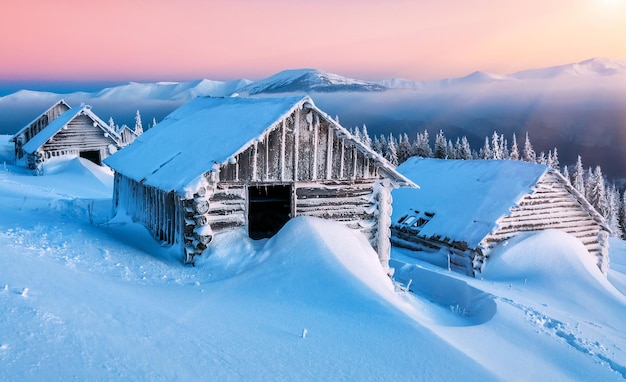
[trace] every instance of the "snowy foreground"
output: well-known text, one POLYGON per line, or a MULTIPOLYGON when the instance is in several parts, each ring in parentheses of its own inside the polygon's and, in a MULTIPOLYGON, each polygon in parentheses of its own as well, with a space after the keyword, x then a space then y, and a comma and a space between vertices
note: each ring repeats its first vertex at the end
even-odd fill
POLYGON ((607 281, 590 261, 581 243, 555 230, 516 238, 501 246, 480 279, 472 279, 412 259, 410 251, 394 249, 395 284, 381 272, 375 253, 364 239, 332 222, 308 218, 294 218, 271 240, 252 241, 241 232, 218 235, 208 255, 198 259, 196 267, 185 267, 171 249, 160 247, 142 227, 122 217, 111 218, 112 173, 81 159, 52 163, 41 178, 1 161, 11 153, 0 151, 0 380, 317 380, 464 380, 626 380, 626 242, 612 241, 610 274, 607 281))

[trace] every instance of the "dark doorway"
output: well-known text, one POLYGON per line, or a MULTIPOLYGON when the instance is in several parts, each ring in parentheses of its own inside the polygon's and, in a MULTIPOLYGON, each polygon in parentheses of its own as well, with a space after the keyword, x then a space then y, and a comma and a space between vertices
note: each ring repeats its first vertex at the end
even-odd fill
POLYGON ((101 165, 100 151, 98 150, 94 150, 90 151, 81 151, 79 155, 81 156, 79 157, 89 160, 98 165, 101 165))
POLYGON ((269 238, 276 234, 286 223, 290 219, 291 209, 291 186, 252 186, 248 188, 249 207, 248 210, 248 226, 250 238, 255 239, 269 238))

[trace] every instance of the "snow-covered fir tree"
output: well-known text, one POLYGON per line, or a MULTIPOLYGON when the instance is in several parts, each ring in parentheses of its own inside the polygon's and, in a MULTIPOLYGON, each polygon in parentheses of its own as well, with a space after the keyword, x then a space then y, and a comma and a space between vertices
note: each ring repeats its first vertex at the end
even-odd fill
POLYGON ((376 137, 375 135, 372 143, 372 147, 375 152, 382 155, 384 151, 380 140, 377 136, 376 137))
POLYGON ((412 146, 409 139, 408 135, 405 133, 400 135, 397 151, 399 163, 402 163, 412 156, 412 146))
POLYGON ((584 169, 582 163, 582 159, 580 155, 579 155, 574 169, 571 177, 572 181, 571 182, 575 189, 585 196, 584 169))
POLYGON ((360 130, 358 126, 357 126, 350 130, 350 131, 354 137, 356 141, 362 142, 362 139, 360 130))
POLYGON ((466 136, 462 136, 459 149, 457 149, 457 155, 459 159, 468 160, 472 159, 472 151, 468 140, 466 136))
POLYGON ((609 214, 609 208, 607 194, 606 190, 604 177, 600 166, 596 166, 590 190, 590 194, 588 200, 601 215, 607 218, 609 214))
POLYGON ((418 132, 416 140, 414 144, 413 155, 425 158, 429 158, 433 156, 432 150, 430 146, 428 130, 424 130, 423 134, 418 132))
POLYGON ((502 148, 500 142, 500 138, 497 132, 493 131, 495 132, 492 134, 491 143, 491 159, 503 159, 503 155, 502 148))
POLYGON ((623 231, 622 227, 620 223, 620 195, 614 183, 611 186, 607 188, 607 203, 608 209, 606 219, 608 225, 612 232, 612 236, 621 238, 623 235, 623 231))
POLYGON ((523 160, 527 162, 531 162, 533 163, 537 162, 536 154, 533 148, 529 138, 528 132, 527 131, 523 150, 523 160))
POLYGON ((458 159, 458 156, 456 151, 454 145, 451 140, 448 140, 446 151, 446 157, 449 159, 454 159, 452 160, 458 159))
POLYGON ((519 150, 517 142, 516 136, 517 135, 513 134, 512 144, 511 146, 509 158, 513 160, 518 160, 520 159, 519 150))
POLYGON ((116 130, 116 127, 114 122, 113 117, 110 117, 108 122, 109 128, 112 131, 118 132, 118 130, 116 130))
POLYGON ((563 166, 562 174, 566 181, 571 184, 571 181, 568 166, 566 165, 563 166))
POLYGON ((134 130, 137 135, 139 135, 143 133, 143 129, 141 117, 140 112, 138 109, 136 112, 135 121, 135 125, 134 130))
POLYGON ((479 158, 482 159, 491 159, 493 156, 492 150, 490 146, 489 139, 488 137, 485 137, 485 141, 483 147, 480 149, 479 154, 479 158))
POLYGON ((385 153, 385 157, 389 162, 395 166, 399 164, 398 160, 397 149, 396 141, 392 134, 390 134, 389 137, 387 145, 387 149, 385 153))
POLYGON ((622 236, 623 239, 626 239, 626 189, 622 194, 621 198, 620 209, 620 220, 621 226, 624 232, 622 236))
POLYGON ((371 148, 372 146, 372 140, 368 133, 367 128, 365 124, 363 124, 361 133, 362 141, 366 146, 371 148))
POLYGON ((538 164, 547 165, 548 163, 547 156, 546 158, 545 152, 542 151, 537 158, 536 161, 538 164))
POLYGON ((501 146, 501 150, 503 157, 503 159, 510 159, 510 152, 508 146, 508 140, 504 137, 503 133, 500 138, 501 146))
POLYGON ((437 134, 435 140, 435 145, 433 154, 434 158, 442 159, 446 159, 447 155, 447 141, 444 134, 442 130, 440 130, 437 134))
POLYGON ((559 165, 560 165, 558 157, 558 152, 556 147, 555 146, 554 150, 549 151, 547 162, 548 166, 554 169, 559 170, 559 165))

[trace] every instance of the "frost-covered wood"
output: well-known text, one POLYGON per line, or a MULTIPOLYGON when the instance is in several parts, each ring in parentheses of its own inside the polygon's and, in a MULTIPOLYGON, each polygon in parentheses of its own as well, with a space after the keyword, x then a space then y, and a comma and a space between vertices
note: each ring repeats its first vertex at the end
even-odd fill
POLYGON ((431 256, 438 263, 445 262, 443 257, 451 256, 450 261, 456 270, 469 274, 475 274, 481 271, 495 245, 520 233, 551 229, 561 230, 578 238, 594 258, 600 270, 606 274, 608 263, 608 238, 609 230, 604 220, 585 199, 560 173, 545 166, 517 161, 450 161, 430 159, 420 160, 410 158, 406 171, 413 180, 420 183, 422 190, 398 190, 400 200, 397 207, 392 227, 392 242, 396 245, 421 251, 425 257, 431 256))
POLYGON ((277 203, 283 214, 280 219, 303 215, 335 220, 366 235, 386 270, 389 257, 390 188, 404 185, 415 186, 378 154, 357 140, 345 129, 316 107, 309 97, 297 98, 257 99, 227 98, 199 98, 180 108, 162 122, 146 132, 134 143, 106 161, 117 172, 115 190, 117 207, 125 209, 134 219, 145 224, 157 239, 181 246, 187 263, 193 263, 194 256, 202 254, 210 243, 214 233, 239 227, 250 228, 252 220, 256 223, 261 219, 275 219, 272 203, 277 203), (279 118, 258 126, 268 108, 275 111, 279 118), (243 146, 234 146, 229 154, 223 147, 237 140, 243 146), (240 134, 257 130, 258 134, 247 138, 240 134), (163 208, 161 204, 170 199, 173 208, 163 208), (149 162, 144 160, 153 153, 160 153, 149 162), (219 151, 219 159, 206 160, 219 151), (261 213, 254 215, 255 209, 264 209, 261 213), (198 139, 204 134, 206 141, 198 139), (203 114, 201 119, 195 113, 203 114))
POLYGON ((51 122, 70 109, 70 107, 64 100, 60 100, 55 104, 16 133, 11 139, 15 144, 15 151, 16 159, 20 159, 24 156, 24 152, 22 150, 22 146, 28 142, 51 122))
POLYGON ((113 131, 98 117, 92 112, 90 106, 85 105, 72 110, 65 102, 60 101, 24 128, 12 138, 15 143, 16 159, 20 159, 26 156, 29 168, 39 170, 44 162, 50 158, 64 156, 82 156, 98 164, 105 158, 117 151, 120 146, 120 137, 113 131))
POLYGON ((551 170, 539 179, 533 193, 527 195, 519 202, 519 206, 511 209, 511 214, 502 218, 498 223, 498 230, 485 238, 483 245, 490 250, 495 244, 512 236, 519 232, 549 229, 557 229, 568 233, 580 239, 587 249, 596 259, 598 266, 605 274, 608 266, 608 229, 602 218, 595 211, 584 198, 579 195, 563 177, 555 171, 551 170))

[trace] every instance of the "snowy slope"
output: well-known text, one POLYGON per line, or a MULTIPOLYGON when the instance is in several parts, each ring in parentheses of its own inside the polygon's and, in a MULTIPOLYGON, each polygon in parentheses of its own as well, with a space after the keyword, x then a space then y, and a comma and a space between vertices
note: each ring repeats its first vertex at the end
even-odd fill
POLYGON ((11 147, 0 145, 0 364, 0 380, 427 380, 589 380, 618 381, 626 378, 626 298, 613 284, 624 287, 626 248, 622 241, 613 241, 608 282, 586 258, 578 241, 559 232, 546 231, 509 240, 496 251, 481 279, 468 278, 413 259, 409 250, 392 249, 397 280, 414 292, 403 292, 381 272, 375 254, 364 238, 335 223, 309 218, 294 218, 271 240, 251 241, 242 230, 218 235, 207 256, 198 259, 195 267, 184 267, 175 252, 155 242, 144 228, 121 216, 108 220, 111 209, 112 173, 81 159, 51 162, 41 178, 11 164, 11 147))

